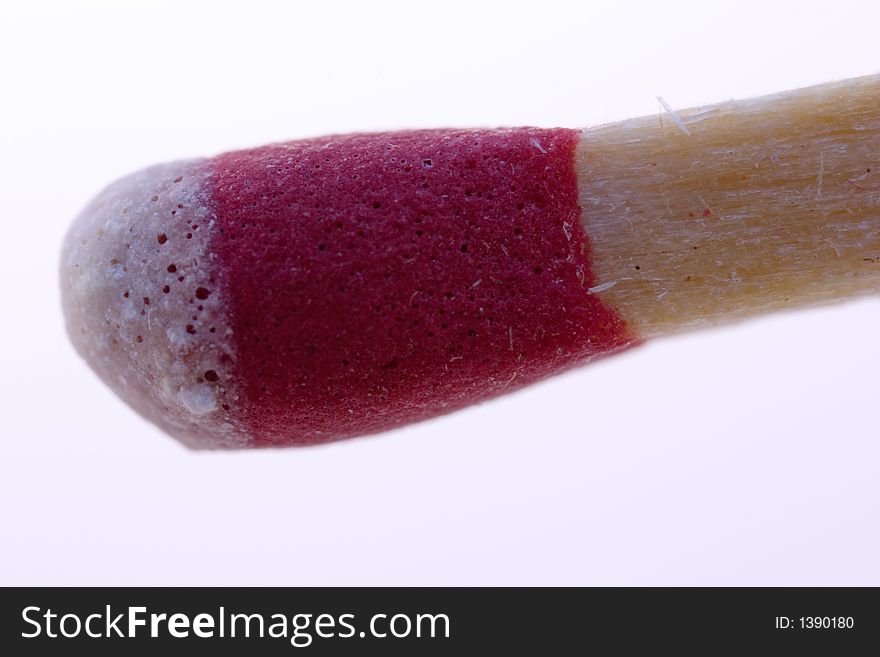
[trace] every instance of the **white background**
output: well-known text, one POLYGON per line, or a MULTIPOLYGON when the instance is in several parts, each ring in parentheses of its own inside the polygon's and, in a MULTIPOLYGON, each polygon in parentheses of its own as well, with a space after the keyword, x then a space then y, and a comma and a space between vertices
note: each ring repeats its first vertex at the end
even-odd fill
POLYGON ((678 108, 880 71, 877 2, 499 2, 240 2, 3 2, 0 11, 0 284, 0 434, 0 584, 616 584, 880 584, 880 307, 876 298, 657 342, 485 405, 389 434, 316 448, 228 453, 189 453, 126 408, 89 371, 66 340, 59 305, 57 261, 63 230, 92 194, 123 173, 157 162, 330 132, 444 126, 542 125, 574 127, 658 112, 657 94, 678 108))

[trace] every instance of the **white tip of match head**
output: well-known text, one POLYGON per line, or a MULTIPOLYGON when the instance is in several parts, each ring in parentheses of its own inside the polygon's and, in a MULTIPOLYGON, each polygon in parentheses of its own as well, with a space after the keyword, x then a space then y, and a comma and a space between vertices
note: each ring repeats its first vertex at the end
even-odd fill
POLYGON ((219 282, 221 276, 210 253, 210 236, 215 222, 205 201, 209 168, 200 160, 155 166, 120 179, 97 196, 76 219, 65 238, 61 261, 62 300, 69 336, 78 351, 108 386, 141 414, 189 446, 199 448, 240 446, 248 441, 244 433, 232 420, 237 404, 229 328, 219 282))

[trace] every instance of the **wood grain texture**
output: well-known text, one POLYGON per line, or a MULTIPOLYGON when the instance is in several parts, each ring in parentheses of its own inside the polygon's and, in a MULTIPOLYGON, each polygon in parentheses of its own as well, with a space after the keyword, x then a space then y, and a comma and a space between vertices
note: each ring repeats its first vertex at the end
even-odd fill
POLYGON ((872 76, 764 97, 639 118, 585 130, 576 152, 583 222, 592 244, 597 285, 591 291, 617 310, 637 335, 649 337, 725 322, 782 309, 821 304, 880 291, 880 76, 872 76))

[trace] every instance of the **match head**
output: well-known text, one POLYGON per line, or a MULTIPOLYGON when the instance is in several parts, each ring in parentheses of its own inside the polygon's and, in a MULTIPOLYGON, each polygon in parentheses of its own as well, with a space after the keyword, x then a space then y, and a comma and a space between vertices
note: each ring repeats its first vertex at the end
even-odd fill
POLYGON ((595 295, 589 245, 580 223, 574 156, 579 131, 523 128, 503 130, 449 130, 341 136, 282 144, 149 169, 119 181, 100 195, 77 219, 65 243, 62 270, 65 309, 73 342, 106 383, 147 418, 193 447, 302 445, 373 433, 441 414, 507 392, 632 342, 621 319, 595 295))

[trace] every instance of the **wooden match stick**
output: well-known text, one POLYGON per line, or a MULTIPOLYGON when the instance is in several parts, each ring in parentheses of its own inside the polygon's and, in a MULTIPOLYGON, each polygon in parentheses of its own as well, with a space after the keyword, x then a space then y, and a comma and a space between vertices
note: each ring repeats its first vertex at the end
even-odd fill
POLYGON ((76 347, 103 379, 139 412, 191 447, 305 445, 383 431, 487 399, 654 337, 784 309, 826 303, 877 292, 880 287, 880 77, 873 76, 755 99, 671 112, 637 119, 586 129, 435 130, 337 136, 279 144, 147 169, 111 185, 84 210, 67 235, 62 261, 62 290, 69 332, 76 347))
POLYGON ((784 309, 836 301, 880 291, 880 76, 871 76, 748 100, 728 102, 664 115, 645 117, 585 130, 577 147, 576 156, 583 224, 592 244, 592 262, 600 297, 619 312, 634 333, 646 338, 784 309))

